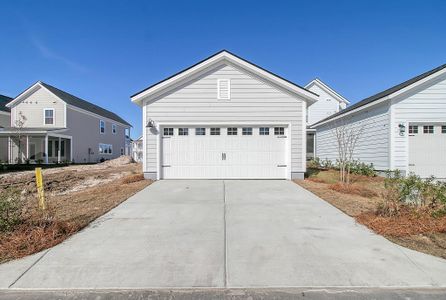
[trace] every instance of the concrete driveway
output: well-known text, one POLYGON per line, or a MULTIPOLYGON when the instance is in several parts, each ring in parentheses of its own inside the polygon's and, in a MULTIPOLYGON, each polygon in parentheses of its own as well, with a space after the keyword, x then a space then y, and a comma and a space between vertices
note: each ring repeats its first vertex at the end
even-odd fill
POLYGON ((243 287, 446 287, 446 261, 400 247, 371 232, 338 210, 304 189, 289 181, 186 180, 156 182, 96 221, 84 230, 58 246, 38 254, 0 266, 0 287, 42 289, 136 288, 243 287))

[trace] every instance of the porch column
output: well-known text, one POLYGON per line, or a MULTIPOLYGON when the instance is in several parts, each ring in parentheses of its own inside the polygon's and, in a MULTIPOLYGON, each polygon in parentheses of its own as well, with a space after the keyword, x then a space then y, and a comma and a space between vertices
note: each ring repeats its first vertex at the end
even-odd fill
POLYGON ((11 138, 12 137, 8 136, 8 162, 10 165, 12 161, 11 154, 12 154, 11 147, 12 147, 11 138))
POLYGON ((44 145, 45 161, 44 159, 45 164, 48 164, 48 135, 45 135, 44 145))
POLYGON ((61 153, 61 139, 59 136, 58 141, 58 146, 59 144, 58 149, 57 158, 57 162, 60 163, 61 153))
POLYGON ((70 141, 70 162, 73 162, 73 138, 71 138, 70 141))
POLYGON ((26 135, 26 159, 29 159, 29 137, 30 136, 26 135))

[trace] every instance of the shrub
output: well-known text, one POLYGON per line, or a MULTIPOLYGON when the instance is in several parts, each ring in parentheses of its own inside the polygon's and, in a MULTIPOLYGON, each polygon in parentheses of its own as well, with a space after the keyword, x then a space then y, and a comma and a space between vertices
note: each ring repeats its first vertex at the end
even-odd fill
POLYGON ((331 160, 326 159, 320 162, 320 166, 325 169, 334 169, 335 167, 335 166, 331 160))
POLYGON ((320 159, 317 157, 316 157, 312 159, 308 162, 307 167, 310 168, 317 169, 321 168, 320 159))
POLYGON ((0 191, 0 231, 3 232, 10 231, 15 226, 21 222, 21 218, 22 202, 20 197, 20 193, 17 190, 10 188, 0 191))
POLYGON ((359 161, 360 160, 354 160, 348 164, 348 166, 350 169, 351 174, 362 175, 371 177, 375 177, 376 175, 376 173, 374 169, 373 163, 369 164, 364 163, 359 161))

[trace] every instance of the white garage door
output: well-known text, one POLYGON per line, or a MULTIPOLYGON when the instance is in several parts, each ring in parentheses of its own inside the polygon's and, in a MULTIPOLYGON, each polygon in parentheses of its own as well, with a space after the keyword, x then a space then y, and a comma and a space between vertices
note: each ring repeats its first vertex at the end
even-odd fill
POLYGON ((441 125, 435 124, 409 124, 409 171, 425 178, 432 175, 438 178, 446 178, 446 124, 441 125))
POLYGON ((213 126, 205 127, 161 127, 162 140, 161 159, 161 177, 165 179, 184 179, 193 178, 200 179, 238 178, 253 179, 258 178, 285 179, 287 174, 286 158, 287 136, 287 127, 235 126, 231 127, 213 126))

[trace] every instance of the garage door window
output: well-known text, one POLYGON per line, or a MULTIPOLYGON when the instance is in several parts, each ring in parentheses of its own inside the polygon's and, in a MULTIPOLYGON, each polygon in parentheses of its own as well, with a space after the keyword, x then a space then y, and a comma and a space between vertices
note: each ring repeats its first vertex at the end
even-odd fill
POLYGON ((210 131, 210 135, 220 135, 220 128, 211 128, 210 131))
POLYGON ((172 128, 164 128, 163 133, 164 136, 173 136, 174 134, 174 129, 172 128))
POLYGON ((446 134, 446 126, 442 126, 442 133, 445 134, 446 134))
POLYGON ((409 134, 418 134, 418 126, 414 125, 410 125, 409 128, 409 134))
POLYGON ((433 125, 429 125, 427 126, 423 126, 423 133, 426 134, 433 134, 434 132, 434 127, 433 125))
POLYGON ((242 135, 252 135, 252 128, 250 127, 246 127, 242 128, 242 135))
POLYGON ((230 135, 237 135, 237 128, 227 128, 227 133, 228 137, 230 135))
POLYGON ((274 130, 274 135, 284 135, 284 127, 275 127, 274 130))
POLYGON ((195 130, 195 134, 197 135, 204 136, 205 134, 205 128, 196 128, 195 130))
POLYGON ((188 128, 179 128, 178 131, 178 135, 183 136, 187 136, 188 134, 188 128))
POLYGON ((269 135, 269 128, 267 127, 260 127, 259 130, 259 135, 269 135))

